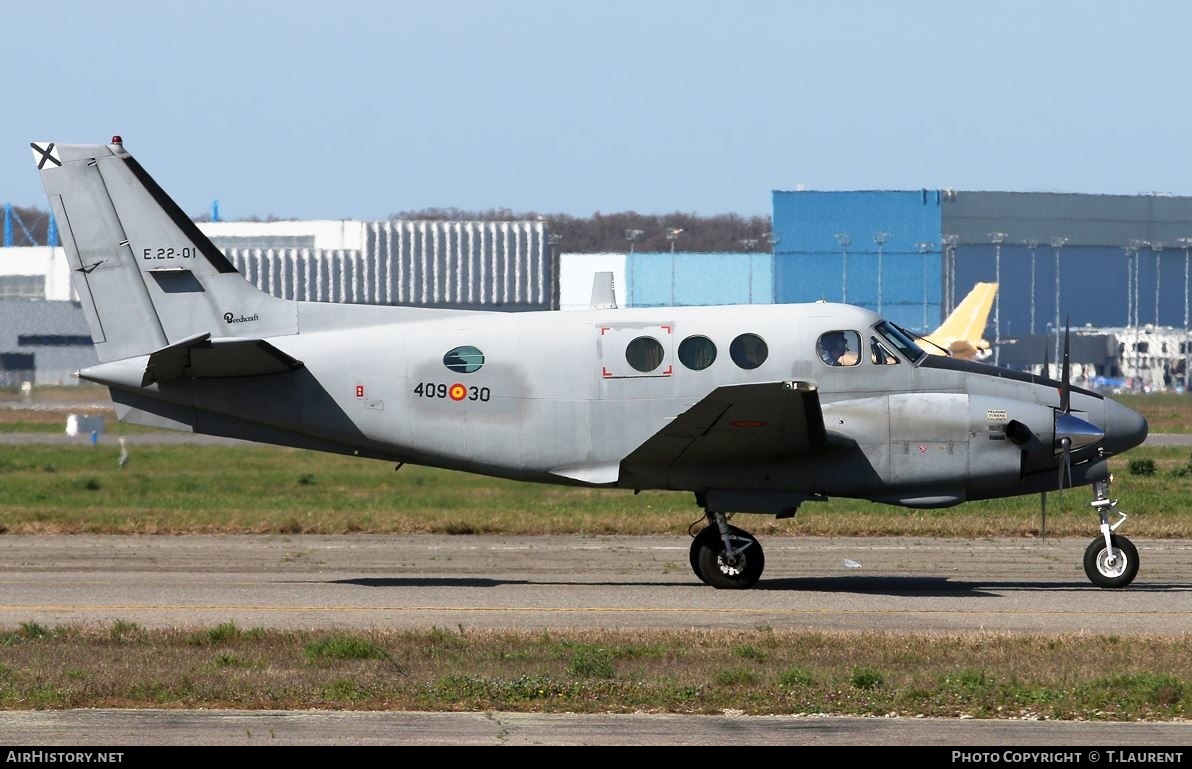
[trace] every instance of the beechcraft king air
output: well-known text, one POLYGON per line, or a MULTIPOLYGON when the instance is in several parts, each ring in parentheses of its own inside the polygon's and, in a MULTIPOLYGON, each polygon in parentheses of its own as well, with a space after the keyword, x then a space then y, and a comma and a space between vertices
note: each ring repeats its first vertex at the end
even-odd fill
POLYGON ((1101 531, 1085 552, 1084 569, 1098 587, 1123 587, 1133 581, 1139 565, 1137 549, 1117 530, 1126 517, 1109 497, 1108 458, 1143 443, 1148 427, 1142 416, 1107 398, 1059 381, 924 352, 909 333, 867 309, 835 303, 509 313, 288 301, 261 292, 245 280, 114 137, 110 144, 74 145, 38 142, 32 145, 100 362, 78 376, 109 387, 122 421, 534 482, 692 492, 708 523, 693 538, 689 555, 695 576, 716 588, 749 588, 763 574, 764 550, 755 537, 728 522, 736 512, 791 517, 804 502, 845 496, 907 507, 929 508, 1091 484, 1101 531))

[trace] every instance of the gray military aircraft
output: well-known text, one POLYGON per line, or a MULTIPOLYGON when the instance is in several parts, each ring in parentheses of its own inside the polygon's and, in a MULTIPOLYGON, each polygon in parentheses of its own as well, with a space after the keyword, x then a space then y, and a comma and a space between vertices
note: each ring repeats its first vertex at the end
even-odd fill
POLYGON ((802 503, 836 496, 925 509, 1091 484, 1101 531, 1085 552, 1084 568, 1092 583, 1107 588, 1127 586, 1138 572, 1138 550, 1116 531, 1126 518, 1109 496, 1108 458, 1143 443, 1148 427, 1142 416, 1112 400, 1061 381, 924 352, 904 329, 863 308, 833 303, 509 313, 288 301, 263 293, 247 282, 124 148, 119 136, 106 145, 31 143, 100 361, 78 376, 108 386, 122 421, 254 441, 545 483, 692 491, 708 522, 693 538, 689 558, 696 577, 717 588, 749 588, 763 574, 764 549, 752 535, 728 522, 735 512, 793 517, 802 503))

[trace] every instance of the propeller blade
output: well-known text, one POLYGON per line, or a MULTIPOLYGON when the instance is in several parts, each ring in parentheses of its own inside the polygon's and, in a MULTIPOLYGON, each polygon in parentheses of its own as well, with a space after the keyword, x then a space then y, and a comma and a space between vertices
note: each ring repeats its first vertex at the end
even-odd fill
POLYGON ((1064 471, 1067 471, 1068 479, 1068 486, 1072 485, 1072 460, 1067 450, 1072 447, 1072 439, 1068 438, 1060 438, 1060 463, 1058 463, 1057 471, 1060 476, 1060 491, 1063 491, 1064 471))
POLYGON ((1070 367, 1069 343, 1070 319, 1066 319, 1064 343, 1063 356, 1061 374, 1060 410, 1064 412, 1070 412, 1070 367))

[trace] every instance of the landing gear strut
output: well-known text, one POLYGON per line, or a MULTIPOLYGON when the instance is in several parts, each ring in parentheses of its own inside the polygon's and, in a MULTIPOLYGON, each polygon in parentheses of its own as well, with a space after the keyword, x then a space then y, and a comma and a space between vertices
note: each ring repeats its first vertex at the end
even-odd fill
POLYGON ((695 575, 704 583, 720 589, 743 589, 751 587, 758 581, 764 568, 764 555, 762 547, 756 538, 744 530, 728 524, 725 514, 708 512, 709 525, 703 528, 694 538, 690 550, 690 562, 695 575))
POLYGON ((1099 516, 1101 535, 1090 543, 1084 555, 1084 567, 1086 574, 1093 584, 1103 588, 1120 588, 1129 585, 1136 576, 1139 566, 1138 550, 1128 538, 1114 533, 1128 517, 1116 508, 1117 500, 1109 498, 1109 479, 1094 482, 1095 499, 1090 503, 1099 516), (1110 525, 1109 516, 1112 511, 1121 517, 1110 525))

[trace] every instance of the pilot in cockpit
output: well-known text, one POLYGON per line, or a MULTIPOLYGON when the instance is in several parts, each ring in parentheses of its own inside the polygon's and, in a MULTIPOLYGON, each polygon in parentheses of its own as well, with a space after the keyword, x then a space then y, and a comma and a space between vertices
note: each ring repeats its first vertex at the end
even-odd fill
POLYGON ((844 331, 831 331, 822 335, 817 345, 820 358, 825 363, 832 366, 846 365, 845 356, 849 352, 847 339, 844 331))

